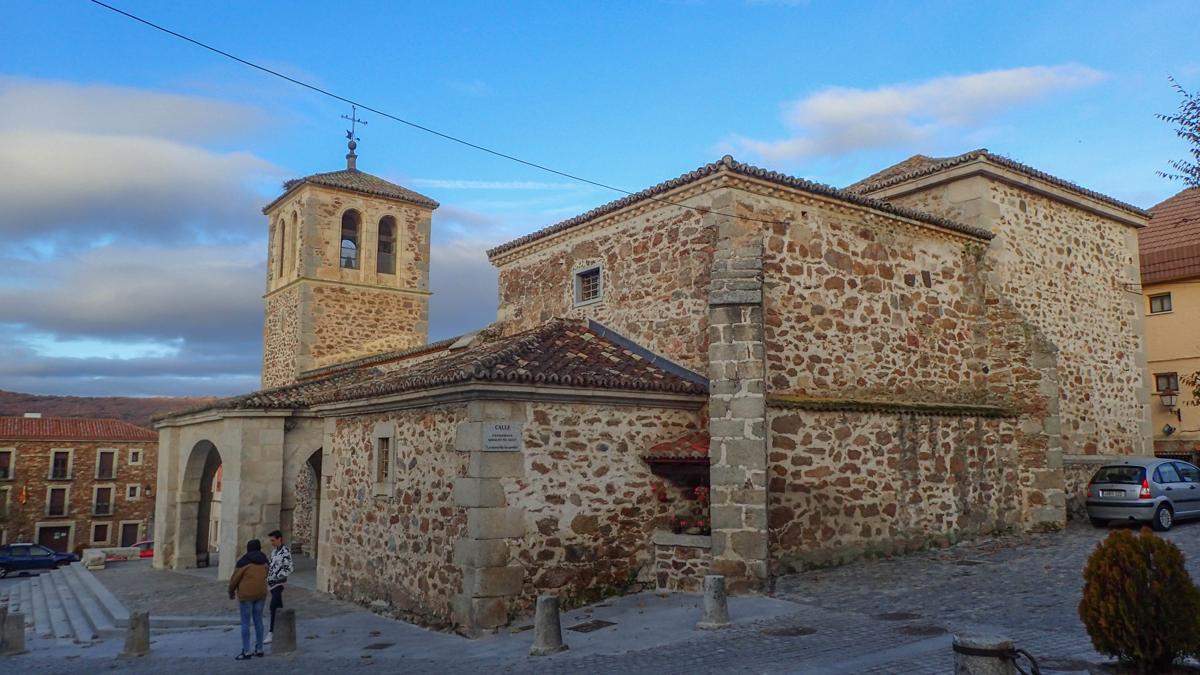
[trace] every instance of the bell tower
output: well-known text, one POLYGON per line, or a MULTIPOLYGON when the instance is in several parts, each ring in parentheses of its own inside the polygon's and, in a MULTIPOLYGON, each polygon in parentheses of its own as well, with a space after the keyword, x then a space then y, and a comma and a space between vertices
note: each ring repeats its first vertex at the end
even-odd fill
POLYGON ((268 388, 293 383, 306 371, 374 353, 423 345, 428 339, 429 265, 431 217, 439 203, 418 193, 357 169, 356 139, 351 128, 345 169, 285 181, 283 194, 263 208, 269 224, 262 386, 268 388))

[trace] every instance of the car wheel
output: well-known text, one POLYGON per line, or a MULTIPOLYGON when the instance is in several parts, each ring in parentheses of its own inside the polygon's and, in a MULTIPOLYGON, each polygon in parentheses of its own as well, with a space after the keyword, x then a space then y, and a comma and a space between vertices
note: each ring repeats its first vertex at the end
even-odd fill
POLYGON ((1092 525, 1097 528, 1106 528, 1109 522, 1107 519, 1097 518, 1089 518, 1092 525))
POLYGON ((1152 526, 1154 530, 1162 532, 1170 530, 1173 524, 1173 511, 1168 505, 1164 504, 1159 506, 1154 515, 1152 526))
POLYGON ((8 575, 10 571, 6 568, 0 568, 0 578, 4 578, 8 575))

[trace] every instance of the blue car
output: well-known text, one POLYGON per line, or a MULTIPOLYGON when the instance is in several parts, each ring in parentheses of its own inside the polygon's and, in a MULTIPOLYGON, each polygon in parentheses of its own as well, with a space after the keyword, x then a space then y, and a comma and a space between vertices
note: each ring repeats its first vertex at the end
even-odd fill
POLYGON ((0 578, 12 573, 17 573, 41 570, 53 570, 61 565, 79 561, 79 557, 72 553, 58 553, 47 547, 37 544, 20 543, 0 547, 0 578))

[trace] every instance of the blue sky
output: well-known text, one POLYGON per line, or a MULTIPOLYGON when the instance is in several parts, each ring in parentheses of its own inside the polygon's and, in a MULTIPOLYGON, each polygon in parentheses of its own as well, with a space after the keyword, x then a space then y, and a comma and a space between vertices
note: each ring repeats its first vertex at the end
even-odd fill
MULTIPOLYGON (((414 121, 538 162, 635 191, 724 155, 841 186, 912 154, 954 154, 981 146, 1144 207, 1178 190, 1154 174, 1185 149, 1154 113, 1172 111, 1178 101, 1166 77, 1200 90, 1200 3, 728 2, 555 3, 177 2, 114 0, 112 4, 240 55, 414 121)), ((253 389, 258 382, 266 224, 259 212, 285 178, 341 167, 344 106, 145 28, 81 0, 47 3, 0 0, 0 204, 0 230, 11 244, 0 256, 0 388, 43 394, 226 394, 253 389)), ((457 146, 364 112, 359 167, 431 195, 443 203, 434 220, 432 339, 480 326, 495 318, 494 277, 482 249, 620 196, 457 146)))

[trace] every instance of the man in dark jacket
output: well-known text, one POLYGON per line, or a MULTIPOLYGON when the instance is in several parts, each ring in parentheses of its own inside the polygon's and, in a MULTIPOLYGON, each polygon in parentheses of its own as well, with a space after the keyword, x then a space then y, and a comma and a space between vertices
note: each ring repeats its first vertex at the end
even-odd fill
POLYGON ((247 543, 246 554, 237 561, 234 572, 229 582, 228 591, 231 599, 236 598, 239 602, 241 625, 242 650, 235 660, 246 660, 255 656, 262 657, 264 640, 262 618, 263 607, 267 594, 268 558, 262 553, 260 540, 254 539, 247 543), (252 655, 250 651, 250 626, 252 622, 255 628, 256 648, 252 655))
POLYGON ((273 549, 270 560, 267 578, 267 582, 271 597, 270 604, 270 629, 264 642, 268 644, 272 642, 277 610, 283 607, 282 595, 288 578, 294 571, 293 559, 289 549, 284 543, 281 530, 273 530, 268 536, 273 549))

